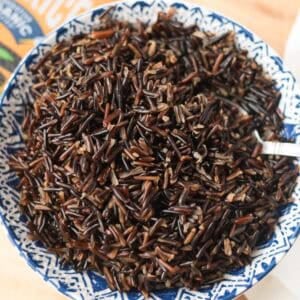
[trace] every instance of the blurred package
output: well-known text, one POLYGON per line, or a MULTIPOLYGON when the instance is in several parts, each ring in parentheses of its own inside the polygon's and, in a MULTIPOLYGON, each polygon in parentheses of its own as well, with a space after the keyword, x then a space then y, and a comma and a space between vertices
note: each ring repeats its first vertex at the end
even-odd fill
POLYGON ((50 32, 70 18, 105 2, 102 0, 85 0, 83 1, 73 0, 0 0, 0 84, 0 93, 4 86, 10 75, 14 70, 23 56, 41 39, 50 32))

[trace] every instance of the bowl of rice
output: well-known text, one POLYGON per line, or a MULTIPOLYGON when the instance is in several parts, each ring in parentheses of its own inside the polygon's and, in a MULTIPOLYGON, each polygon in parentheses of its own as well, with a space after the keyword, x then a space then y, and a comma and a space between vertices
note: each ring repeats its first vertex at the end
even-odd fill
POLYGON ((36 46, 21 62, 10 79, 1 97, 0 164, 0 216, 7 235, 30 267, 62 293, 73 299, 232 299, 250 288, 270 272, 290 249, 300 232, 300 199, 299 168, 297 158, 266 154, 253 132, 257 131, 264 141, 299 143, 300 123, 300 93, 293 76, 285 67, 275 51, 252 32, 226 17, 195 4, 157 0, 151 2, 130 0, 101 6, 62 25, 36 46))

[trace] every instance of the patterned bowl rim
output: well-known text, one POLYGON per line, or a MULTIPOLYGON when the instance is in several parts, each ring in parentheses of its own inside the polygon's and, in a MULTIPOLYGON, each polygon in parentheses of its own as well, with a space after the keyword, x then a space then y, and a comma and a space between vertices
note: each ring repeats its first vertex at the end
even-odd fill
MULTIPOLYGON (((20 70, 36 49, 42 46, 43 44, 53 40, 60 29, 74 21, 84 20, 98 10, 106 10, 115 5, 128 3, 132 7, 137 4, 142 5, 143 3, 150 6, 157 2, 163 3, 166 7, 173 6, 183 6, 189 9, 198 8, 206 14, 213 14, 223 20, 236 26, 237 28, 250 34, 260 43, 264 45, 268 50, 268 56, 273 56, 280 60, 281 67, 283 68, 283 72, 288 72, 290 77, 294 82, 295 84, 293 89, 298 89, 297 83, 293 75, 282 63, 279 54, 258 35, 239 23, 216 10, 208 8, 204 5, 195 3, 191 0, 131 0, 129 1, 123 0, 111 1, 100 5, 88 10, 85 12, 70 18, 64 22, 45 36, 22 58, 18 65, 8 79, 0 97, 0 108, 2 107, 4 98, 14 89, 13 85, 11 84, 19 73, 20 70)), ((54 288, 62 294, 72 299, 76 299, 74 296, 69 294, 66 288, 59 287, 56 282, 50 279, 46 278, 45 274, 39 271, 31 261, 30 259, 26 257, 17 243, 14 238, 14 233, 8 224, 6 224, 4 217, 0 210, 0 228, 3 227, 3 231, 7 233, 8 238, 13 246, 16 248, 19 254, 26 262, 32 270, 39 274, 48 285, 54 288)), ((300 234, 300 226, 296 224, 297 228, 290 242, 290 246, 288 250, 277 255, 278 260, 277 263, 273 264, 266 270, 264 272, 257 281, 241 288, 236 294, 222 297, 222 300, 228 300, 237 297, 251 288, 272 271, 274 267, 278 264, 291 248, 300 234)), ((127 299, 127 293, 122 293, 123 298, 127 299)))

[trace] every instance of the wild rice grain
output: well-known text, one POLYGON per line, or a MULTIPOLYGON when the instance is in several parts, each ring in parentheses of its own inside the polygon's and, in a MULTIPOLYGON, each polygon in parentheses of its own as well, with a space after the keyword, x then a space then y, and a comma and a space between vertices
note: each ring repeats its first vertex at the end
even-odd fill
POLYGON ((26 147, 11 157, 10 166, 20 177, 20 207, 27 217, 31 238, 38 239, 52 252, 79 270, 92 269, 104 275, 110 288, 125 291, 136 288, 148 296, 149 290, 184 286, 198 289, 203 284, 222 279, 222 275, 228 270, 249 264, 253 250, 258 243, 269 238, 278 219, 278 208, 290 202, 298 171, 290 158, 261 155, 261 146, 252 134, 257 129, 264 140, 284 140, 280 135, 282 128, 282 115, 277 108, 280 96, 273 82, 265 75, 261 66, 247 56, 247 51, 237 48, 232 32, 217 35, 201 31, 195 26, 185 27, 173 18, 174 12, 160 13, 154 25, 130 24, 112 19, 108 10, 101 18, 100 24, 89 34, 76 36, 53 47, 31 70, 34 105, 26 110, 23 126, 26 147), (231 101, 240 105, 248 112, 247 116, 241 115, 231 101))

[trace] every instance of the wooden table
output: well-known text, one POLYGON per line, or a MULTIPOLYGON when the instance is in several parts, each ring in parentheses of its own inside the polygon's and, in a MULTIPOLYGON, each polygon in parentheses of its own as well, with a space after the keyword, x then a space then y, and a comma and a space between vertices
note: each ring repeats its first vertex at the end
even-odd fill
POLYGON ((232 18, 257 34, 277 51, 281 55, 283 55, 286 40, 290 31, 296 16, 300 8, 300 0, 194 0, 194 2, 200 3, 227 16, 232 18))
MULTIPOLYGON (((300 6, 300 0, 277 0, 273 1, 269 0, 198 0, 197 2, 222 13, 232 18, 241 23, 259 35, 282 55, 287 37, 300 6)), ((0 260, 1 264, 0 271, 0 283, 1 299, 10 300, 62 300, 66 298, 45 282, 27 266, 24 260, 20 258, 16 251, 10 243, 2 230, 0 230, 0 260)))

